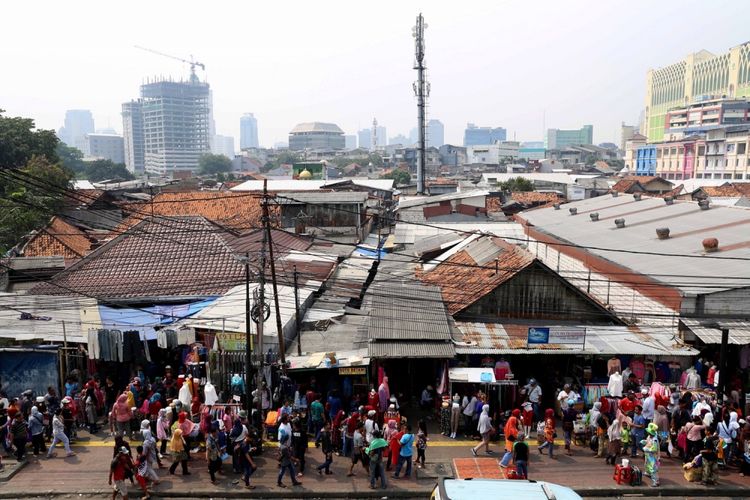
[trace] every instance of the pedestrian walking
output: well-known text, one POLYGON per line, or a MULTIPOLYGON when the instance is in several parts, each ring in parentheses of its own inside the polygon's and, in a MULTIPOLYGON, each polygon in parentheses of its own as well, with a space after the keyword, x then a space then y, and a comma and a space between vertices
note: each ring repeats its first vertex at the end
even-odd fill
POLYGON ((544 442, 538 448, 540 454, 543 454, 543 449, 548 448, 549 457, 553 459, 554 439, 556 434, 555 429, 554 409, 549 408, 545 411, 544 430, 544 442))
POLYGON ((660 485, 659 476, 658 474, 660 465, 660 447, 657 434, 658 432, 658 426, 653 423, 649 423, 646 428, 647 437, 642 444, 645 460, 644 468, 645 470, 645 474, 651 478, 651 487, 657 487, 660 485))
POLYGON ((478 421, 477 429, 481 436, 482 441, 471 450, 474 456, 477 456, 477 452, 484 446, 486 454, 491 454, 493 453, 489 448, 491 433, 494 431, 489 414, 490 406, 486 404, 482 406, 482 412, 478 421))
POLYGON ((308 435, 299 418, 295 418, 293 422, 292 437, 292 446, 293 456, 297 461, 299 468, 297 473, 297 477, 302 477, 304 474, 306 459, 306 452, 308 448, 308 435))
POLYGON ((183 437, 182 430, 178 427, 173 431, 170 443, 170 450, 172 454, 172 464, 169 469, 169 474, 174 475, 176 469, 178 464, 182 467, 182 475, 188 475, 192 474, 188 470, 187 462, 188 458, 187 451, 187 445, 183 437))
POLYGON ((67 458, 76 454, 71 450, 68 437, 64 434, 64 424, 62 420, 62 409, 57 408, 52 419, 52 441, 48 449, 47 458, 51 458, 55 455, 54 450, 55 446, 58 442, 63 444, 67 458))
POLYGON ((567 400, 567 406, 563 412, 562 426, 565 445, 565 451, 568 456, 572 455, 571 445, 573 436, 575 422, 578 416, 578 412, 572 407, 576 402, 572 399, 567 400))
POLYGON ((128 484, 126 478, 133 473, 133 467, 128 448, 122 447, 118 451, 110 466, 108 484, 113 486, 112 500, 116 500, 119 493, 123 500, 128 500, 128 484))
POLYGON ((126 435, 129 431, 130 420, 132 416, 132 411, 128 403, 128 397, 126 393, 124 393, 119 396, 112 408, 112 415, 115 425, 115 429, 116 435, 120 435, 122 436, 126 435))
POLYGON ((406 432, 399 441, 401 446, 398 461, 394 475, 393 474, 394 479, 398 479, 400 475, 403 466, 406 465, 404 478, 410 478, 412 469, 413 445, 415 441, 415 437, 412 433, 412 429, 411 425, 406 425, 406 432))
POLYGON ((518 434, 516 441, 513 445, 512 459, 516 466, 516 471, 518 476, 523 479, 528 479, 528 472, 529 450, 528 444, 524 441, 526 435, 522 432, 518 434))
POLYGON ((10 431, 12 438, 13 446, 15 449, 15 455, 18 462, 22 462, 25 457, 28 432, 28 426, 23 416, 23 413, 19 411, 15 415, 14 419, 10 427, 10 431))
POLYGON ((387 481, 383 463, 383 453, 388 448, 388 444, 385 439, 382 438, 380 431, 375 431, 373 434, 373 440, 365 450, 370 462, 369 477, 370 475, 370 489, 374 489, 376 488, 375 484, 377 479, 380 478, 381 484, 381 488, 384 489, 387 487, 387 481))
POLYGON ((33 406, 31 409, 28 421, 28 426, 32 444, 34 456, 39 456, 40 452, 46 453, 44 431, 45 431, 44 418, 37 406, 33 406))
POLYGON ((465 437, 469 437, 473 434, 472 425, 474 414, 475 408, 477 404, 477 399, 475 394, 472 394, 471 397, 465 395, 462 401, 461 410, 463 416, 464 424, 464 433, 465 437))
POLYGON ((424 420, 420 420, 418 423, 418 430, 416 438, 417 458, 417 467, 423 469, 425 465, 425 455, 427 446, 428 438, 426 424, 424 420))
POLYGON ((333 447, 330 422, 325 422, 323 429, 320 434, 321 450, 324 456, 324 462, 316 468, 318 472, 321 476, 324 469, 326 475, 331 475, 330 466, 333 460, 333 447))
POLYGON ((142 498, 144 500, 151 498, 151 493, 148 488, 148 481, 152 480, 154 484, 158 484, 158 476, 155 481, 151 474, 153 471, 149 469, 148 454, 144 450, 143 446, 137 446, 137 459, 134 466, 136 472, 135 477, 144 494, 142 498))
POLYGON ((355 476, 354 469, 358 462, 362 462, 363 467, 368 468, 365 464, 364 443, 364 437, 362 433, 364 429, 364 425, 362 422, 358 422, 352 438, 352 442, 351 465, 347 477, 351 477, 355 476))
POLYGON ((615 420, 614 418, 607 430, 608 442, 608 451, 606 461, 607 464, 615 465, 616 461, 622 450, 622 437, 623 423, 628 417, 618 409, 615 420))
POLYGON ((209 435, 206 438, 206 457, 211 484, 217 485, 216 474, 221 467, 222 462, 220 458, 220 453, 218 443, 218 428, 212 424, 209 435))
POLYGON ((168 409, 161 409, 160 408, 156 424, 157 437, 160 441, 160 454, 163 456, 167 454, 167 446, 171 432, 168 415, 168 409))
POLYGON ((240 463, 243 473, 243 480, 247 489, 255 489, 255 486, 250 484, 250 476, 258 469, 252 458, 252 453, 256 451, 256 448, 252 446, 252 440, 250 435, 248 434, 240 448, 240 463))
POLYGON ((292 455, 290 443, 290 436, 286 434, 283 434, 279 443, 279 462, 280 468, 277 480, 277 486, 284 488, 287 486, 282 481, 285 472, 288 470, 291 478, 293 486, 299 486, 303 484, 297 480, 295 476, 294 459, 292 455))

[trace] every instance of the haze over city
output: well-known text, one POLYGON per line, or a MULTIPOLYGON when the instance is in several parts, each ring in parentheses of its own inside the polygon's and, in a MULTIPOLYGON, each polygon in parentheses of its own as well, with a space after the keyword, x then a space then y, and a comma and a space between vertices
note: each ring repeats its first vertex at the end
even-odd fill
POLYGON ((396 2, 358 3, 334 1, 317 4, 306 2, 262 3, 203 2, 159 3, 139 1, 106 5, 87 1, 74 3, 44 2, 4 3, 0 51, 3 62, 0 105, 8 114, 32 117, 39 128, 59 129, 67 109, 91 109, 98 128, 110 127, 122 132, 121 103, 137 96, 140 84, 153 77, 188 78, 188 65, 134 48, 139 45, 189 59, 191 54, 206 66, 205 76, 212 88, 217 133, 233 136, 238 145, 240 115, 252 111, 258 119, 261 146, 287 140, 287 133, 299 122, 320 120, 337 123, 348 135, 370 126, 373 116, 388 130, 388 135, 407 134, 417 124, 412 85, 414 80, 412 27, 417 13, 423 11, 426 22, 426 60, 431 88, 428 115, 445 123, 446 143, 461 144, 465 123, 508 128, 508 139, 542 141, 544 127, 577 128, 586 123, 594 124, 594 143, 618 142, 620 122, 637 123, 643 105, 646 70, 673 63, 700 48, 719 53, 746 40, 750 4, 739 2, 711 2, 711 16, 704 14, 706 2, 471 2, 458 8, 454 2, 396 2), (686 29, 667 29, 677 23, 686 29))

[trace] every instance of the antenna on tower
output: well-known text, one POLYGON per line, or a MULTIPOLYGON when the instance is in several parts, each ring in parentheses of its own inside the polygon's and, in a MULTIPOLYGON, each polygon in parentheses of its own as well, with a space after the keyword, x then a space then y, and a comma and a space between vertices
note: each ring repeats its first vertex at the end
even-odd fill
POLYGON ((426 144, 425 137, 426 133, 425 112, 426 99, 429 95, 429 85, 425 79, 424 71, 426 68, 424 64, 424 54, 425 50, 424 35, 424 30, 427 26, 424 22, 423 15, 420 13, 417 18, 415 27, 413 29, 413 35, 415 39, 415 58, 414 69, 417 70, 417 81, 413 85, 415 94, 417 98, 418 116, 418 137, 417 172, 417 194, 424 194, 424 181, 426 150, 426 144))

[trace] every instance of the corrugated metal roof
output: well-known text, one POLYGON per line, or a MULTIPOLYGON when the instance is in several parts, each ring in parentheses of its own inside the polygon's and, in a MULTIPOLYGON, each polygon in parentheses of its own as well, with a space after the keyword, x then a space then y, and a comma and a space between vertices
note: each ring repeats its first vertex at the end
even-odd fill
POLYGON ((586 247, 605 247, 619 250, 615 251, 588 249, 589 252, 642 275, 647 276, 678 289, 685 295, 707 294, 733 288, 746 287, 750 279, 750 266, 741 258, 750 259, 749 233, 750 223, 750 210, 734 207, 713 206, 707 211, 700 209, 696 202, 676 202, 669 206, 660 198, 645 198, 636 202, 631 194, 616 197, 602 196, 567 204, 565 208, 577 208, 577 215, 571 216, 568 210, 555 210, 550 207, 522 213, 521 217, 541 231, 563 241, 586 247), (702 242, 706 238, 718 238, 719 251, 704 258, 702 242), (657 239, 656 228, 670 228, 670 238, 663 240, 657 239), (625 228, 617 228, 612 221, 617 218, 625 218, 625 228), (586 214, 599 213, 599 220, 593 223, 586 214), (666 255, 643 255, 642 252, 653 252, 666 255), (739 257, 742 259, 727 259, 722 257, 739 257))
POLYGON ((96 300, 89 298, 30 295, 0 294, 0 337, 23 341, 35 340, 61 343, 65 340, 74 343, 87 343, 87 333, 90 328, 101 328, 101 320, 96 300), (30 313, 35 319, 21 319, 21 313, 30 313), (63 321, 65 325, 65 338, 63 334, 63 321))
POLYGON ((715 319, 704 319, 700 320, 685 318, 681 318, 681 322, 691 330, 700 340, 706 344, 721 344, 722 338, 722 333, 721 328, 725 328, 729 330, 729 344, 744 345, 750 344, 750 322, 744 321, 725 320, 715 319))
POLYGON ((280 204, 297 204, 301 203, 320 204, 355 203, 364 203, 368 198, 368 193, 355 191, 340 191, 330 192, 326 191, 314 192, 283 192, 278 194, 274 200, 280 204))
POLYGON ((424 253, 438 251, 459 243, 464 240, 465 236, 461 234, 453 233, 443 233, 441 234, 433 235, 415 242, 413 250, 414 255, 419 256, 423 255, 424 253))
POLYGON ((479 231, 495 235, 496 236, 506 238, 524 239, 525 236, 522 225, 514 222, 485 222, 479 219, 473 222, 462 222, 458 223, 452 222, 441 222, 438 227, 430 225, 421 225, 405 223, 397 223, 395 230, 395 244, 400 245, 405 245, 414 244, 419 241, 431 236, 452 232, 461 235, 467 236, 466 232, 479 231))
POLYGON ((425 286, 412 282, 405 281, 394 283, 376 283, 371 286, 368 292, 370 303, 370 314, 368 324, 368 338, 372 340, 378 339, 403 340, 450 340, 450 330, 447 313, 443 303, 440 288, 433 286, 425 286))
POLYGON ((571 344, 542 344, 528 346, 527 341, 528 327, 556 326, 552 325, 540 325, 499 323, 455 322, 462 336, 461 340, 468 345, 456 345, 457 354, 583 354, 606 355, 612 354, 689 356, 699 354, 699 352, 677 341, 678 333, 676 328, 660 328, 649 329, 648 333, 634 327, 614 326, 583 326, 560 325, 560 327, 585 329, 586 335, 585 345, 571 344))
POLYGON ((483 197, 489 195, 489 191, 485 190, 474 190, 462 192, 450 193, 434 196, 403 197, 399 203, 397 209, 402 209, 419 206, 437 203, 443 201, 447 201, 477 197, 483 197))
MULTIPOLYGON (((309 180, 287 179, 271 179, 267 180, 267 189, 272 192, 293 191, 315 191, 324 188, 332 188, 345 181, 350 181, 355 185, 375 189, 388 191, 392 189, 393 185, 393 180, 380 180, 364 178, 343 178, 334 180, 309 180)), ((231 191, 263 191, 264 180, 249 180, 232 188, 231 191)))
POLYGON ((376 358, 452 358, 457 354, 453 344, 445 342, 402 342, 396 341, 390 342, 379 341, 369 343, 369 356, 376 358))

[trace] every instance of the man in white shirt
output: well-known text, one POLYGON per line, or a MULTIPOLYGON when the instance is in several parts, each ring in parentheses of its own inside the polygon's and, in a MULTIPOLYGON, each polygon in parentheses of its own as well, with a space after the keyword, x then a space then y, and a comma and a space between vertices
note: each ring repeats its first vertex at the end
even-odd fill
POLYGON ((477 405, 477 400, 476 395, 472 395, 470 399, 469 396, 464 396, 462 403, 462 413, 464 417, 464 422, 465 436, 469 437, 469 436, 473 435, 472 423, 476 405, 477 405))
POLYGON ((560 409, 564 412, 568 407, 568 403, 567 403, 571 389, 569 384, 565 384, 562 390, 558 394, 557 399, 560 405, 560 409))
POLYGON ((535 379, 529 379, 529 384, 525 387, 528 397, 528 401, 532 403, 532 405, 536 421, 542 421, 541 404, 542 390, 535 379))
POLYGON ((647 425, 653 421, 655 412, 655 398, 648 395, 649 391, 645 389, 642 389, 642 394, 644 398, 642 402, 642 416, 646 419, 647 425))

